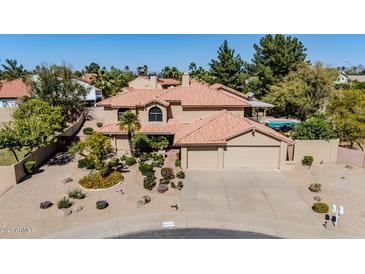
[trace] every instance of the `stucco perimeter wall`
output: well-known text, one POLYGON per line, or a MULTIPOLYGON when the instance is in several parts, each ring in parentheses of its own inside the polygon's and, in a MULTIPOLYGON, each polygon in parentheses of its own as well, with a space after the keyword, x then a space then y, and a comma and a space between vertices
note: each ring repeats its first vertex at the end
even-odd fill
POLYGON ((300 163, 305 155, 313 156, 314 160, 314 163, 319 163, 322 161, 325 163, 335 163, 337 160, 338 151, 339 139, 333 139, 328 141, 324 140, 295 140, 294 153, 294 163, 300 163))
POLYGON ((82 125, 85 120, 85 116, 81 115, 78 120, 64 131, 57 140, 55 139, 52 143, 45 147, 42 147, 31 153, 17 163, 11 166, 0 167, 0 195, 1 195, 14 185, 19 182, 27 175, 24 168, 24 163, 29 160, 32 160, 36 162, 36 166, 40 165, 59 149, 63 146, 63 141, 67 138, 71 137, 78 132, 82 125))
POLYGON ((213 108, 189 107, 183 107, 181 115, 182 122, 191 122, 199 119, 216 113, 221 110, 225 109, 231 112, 236 115, 244 117, 244 111, 242 107, 238 108, 223 108, 221 107, 217 108, 211 107, 213 108))
POLYGON ((12 116, 12 114, 15 110, 15 108, 0 108, 0 124, 9 122, 11 120, 12 116))
POLYGON ((357 166, 358 167, 365 168, 365 151, 350 149, 341 147, 340 146, 338 150, 337 163, 339 163, 349 165, 357 166))

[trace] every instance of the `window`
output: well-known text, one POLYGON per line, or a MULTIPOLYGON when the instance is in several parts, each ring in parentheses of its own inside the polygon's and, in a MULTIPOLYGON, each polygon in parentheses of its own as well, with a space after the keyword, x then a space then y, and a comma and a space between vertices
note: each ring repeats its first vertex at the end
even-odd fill
POLYGON ((118 120, 119 122, 121 115, 124 113, 122 112, 130 111, 130 109, 126 108, 122 108, 118 109, 117 116, 118 114, 118 120))
POLYGON ((163 120, 162 116, 162 112, 160 108, 156 107, 152 107, 149 111, 149 121, 154 122, 159 122, 163 120))

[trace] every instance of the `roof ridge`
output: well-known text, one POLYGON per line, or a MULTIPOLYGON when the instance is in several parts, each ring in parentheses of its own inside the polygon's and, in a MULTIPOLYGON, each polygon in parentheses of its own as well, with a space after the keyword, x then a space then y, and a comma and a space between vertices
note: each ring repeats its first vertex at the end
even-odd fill
POLYGON ((209 123, 217 119, 217 118, 221 116, 219 114, 223 112, 229 112, 225 109, 222 110, 212 115, 206 116, 192 122, 190 124, 200 121, 207 118, 212 117, 212 119, 211 119, 205 123, 195 129, 187 134, 183 136, 178 140, 175 141, 176 143, 182 139, 185 138, 190 135, 194 133, 199 130, 205 126, 209 123))

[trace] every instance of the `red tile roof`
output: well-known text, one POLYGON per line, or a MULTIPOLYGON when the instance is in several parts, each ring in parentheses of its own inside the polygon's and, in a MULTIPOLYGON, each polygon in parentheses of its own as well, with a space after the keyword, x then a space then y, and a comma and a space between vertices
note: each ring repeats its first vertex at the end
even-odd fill
POLYGON ((180 83, 180 81, 175 79, 169 78, 161 78, 157 80, 159 81, 158 82, 162 85, 179 85, 180 83))
POLYGON ((96 75, 97 74, 91 73, 86 73, 81 77, 81 81, 82 80, 90 84, 91 84, 92 80, 92 77, 96 75))
POLYGON ((30 96, 31 94, 31 88, 22 80, 24 79, 14 79, 16 80, 8 81, 2 81, 2 84, 0 88, 0 98, 18 98, 24 96, 30 96))
POLYGON ((186 144, 226 144, 228 139, 238 135, 252 130, 256 130, 288 143, 292 144, 294 142, 290 139, 272 129, 261 124, 243 117, 238 116, 226 110, 223 110, 217 113, 198 120, 180 127, 175 134, 174 143, 179 145, 186 144))
POLYGON ((189 106, 193 107, 198 106, 208 107, 212 106, 233 107, 240 107, 249 106, 248 102, 245 99, 229 93, 211 88, 207 85, 200 83, 196 81, 192 81, 189 87, 180 86, 172 88, 166 90, 162 89, 135 89, 128 91, 128 90, 116 96, 109 98, 98 103, 99 106, 120 107, 132 107, 144 105, 153 100, 161 100, 165 102, 176 101, 180 101, 182 106, 189 106))

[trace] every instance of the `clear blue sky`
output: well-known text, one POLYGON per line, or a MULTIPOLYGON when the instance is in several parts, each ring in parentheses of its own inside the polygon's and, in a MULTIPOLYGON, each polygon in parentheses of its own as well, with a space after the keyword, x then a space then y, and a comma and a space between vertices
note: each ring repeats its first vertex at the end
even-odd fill
MULTIPOLYGON (((188 65, 193 61, 206 68, 210 60, 216 57, 216 51, 224 39, 228 40, 230 47, 234 48, 244 60, 250 61, 253 54, 253 44, 258 42, 262 35, 0 35, 0 58, 1 62, 8 58, 15 58, 28 69, 34 68, 37 64, 46 63, 50 65, 64 63, 70 64, 76 69, 81 69, 92 61, 106 67, 115 66, 123 68, 127 64, 133 71, 137 66, 147 64, 151 71, 158 71, 166 65, 175 66, 184 71, 188 69, 188 65)), ((295 35, 302 41, 307 49, 308 59, 312 61, 321 61, 327 65, 338 66, 345 65, 346 60, 352 65, 365 64, 365 35, 295 35)))

